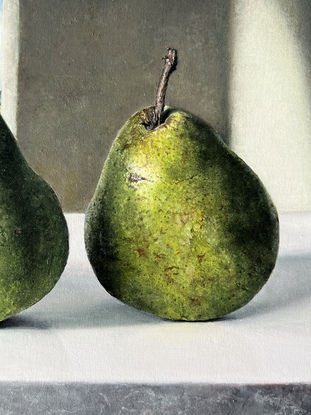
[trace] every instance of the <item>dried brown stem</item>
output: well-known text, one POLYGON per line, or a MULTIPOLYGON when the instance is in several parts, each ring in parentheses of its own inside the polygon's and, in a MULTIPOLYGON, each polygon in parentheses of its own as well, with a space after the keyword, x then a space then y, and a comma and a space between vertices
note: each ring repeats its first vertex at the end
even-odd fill
POLYGON ((161 75, 156 95, 156 99, 154 108, 150 117, 150 121, 148 125, 148 129, 152 130, 153 129, 160 125, 165 104, 166 88, 167 90, 168 81, 171 74, 176 68, 177 64, 177 50, 168 48, 168 54, 163 58, 164 62, 164 66, 161 75))

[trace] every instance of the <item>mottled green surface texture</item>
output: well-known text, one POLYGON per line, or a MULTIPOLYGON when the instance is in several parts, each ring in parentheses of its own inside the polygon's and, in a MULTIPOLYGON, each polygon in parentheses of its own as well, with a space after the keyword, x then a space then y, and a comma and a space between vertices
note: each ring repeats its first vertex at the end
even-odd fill
POLYGON ((1 116, 0 118, 0 321, 5 319, 27 308, 37 302, 51 290, 58 280, 66 264, 68 253, 68 234, 66 222, 57 199, 52 189, 39 177, 31 170, 19 150, 16 141, 1 116))
POLYGON ((94 196, 87 211, 85 227, 85 243, 89 259, 100 282, 110 294, 135 307, 168 319, 179 320, 207 320, 225 315, 241 307, 251 300, 266 282, 274 267, 278 248, 278 220, 277 213, 264 187, 252 170, 220 140, 210 126, 185 112, 169 109, 166 113, 166 121, 150 132, 143 125, 147 110, 139 111, 124 125, 111 149, 94 196))

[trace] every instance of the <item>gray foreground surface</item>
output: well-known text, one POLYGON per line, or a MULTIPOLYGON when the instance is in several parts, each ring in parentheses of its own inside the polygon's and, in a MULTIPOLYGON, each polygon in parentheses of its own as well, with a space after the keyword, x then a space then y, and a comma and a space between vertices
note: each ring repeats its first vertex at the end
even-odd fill
POLYGON ((270 385, 262 386, 258 385, 246 386, 218 385, 171 385, 167 386, 137 385, 91 385, 79 383, 75 384, 35 384, 16 383, 10 385, 0 384, 0 414, 21 414, 25 415, 54 414, 73 414, 78 415, 93 414, 130 415, 143 414, 158 415, 162 414, 205 415, 305 415, 311 414, 311 385, 270 385))

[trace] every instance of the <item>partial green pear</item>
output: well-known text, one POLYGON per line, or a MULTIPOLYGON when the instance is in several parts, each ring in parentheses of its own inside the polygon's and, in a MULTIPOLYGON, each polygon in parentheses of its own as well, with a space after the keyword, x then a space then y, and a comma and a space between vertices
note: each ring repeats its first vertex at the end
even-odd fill
POLYGON ((55 285, 59 279, 67 262, 68 252, 68 228, 60 204, 54 192, 47 183, 32 170, 21 153, 14 137, 1 115, 0 118, 0 322, 18 313, 33 305, 44 297, 55 285))
POLYGON ((167 107, 161 116, 161 122, 150 127, 156 107, 149 107, 135 113, 125 124, 118 134, 106 159, 98 185, 86 213, 85 224, 85 244, 88 257, 98 279, 108 293, 127 304, 166 319, 193 321, 209 320, 223 316, 236 310, 248 303, 259 291, 267 281, 276 263, 279 238, 278 214, 264 186, 254 172, 223 142, 210 125, 187 112, 167 107))

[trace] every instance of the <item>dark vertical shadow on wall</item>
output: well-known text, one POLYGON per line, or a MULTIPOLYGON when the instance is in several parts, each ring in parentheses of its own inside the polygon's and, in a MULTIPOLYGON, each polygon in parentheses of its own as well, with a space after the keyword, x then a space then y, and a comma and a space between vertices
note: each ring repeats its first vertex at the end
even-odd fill
MULTIPOLYGON (((2 16, 3 4, 3 0, 0 0, 0 37, 1 35, 0 44, 1 49, 2 47, 2 16)), ((0 62, 1 66, 0 67, 1 68, 0 71, 0 108, 1 110, 1 106, 2 88, 2 62, 0 62)), ((2 54, 1 57, 2 59, 2 54)))
POLYGON ((84 211, 93 193, 110 146, 118 131, 131 114, 145 106, 153 104, 156 87, 162 67, 161 59, 167 46, 178 48, 179 56, 178 69, 171 78, 167 96, 167 104, 187 110, 211 123, 224 139, 228 142, 228 112, 229 58, 230 0, 173 0, 169 2, 165 0, 125 1, 80 0, 57 1, 57 7, 49 1, 20 0, 20 30, 19 101, 17 119, 17 138, 26 157, 33 168, 54 187, 65 211, 84 211))
POLYGON ((227 41, 227 57, 226 55, 228 70, 228 77, 226 87, 227 94, 226 99, 227 108, 226 106, 227 116, 227 124, 226 139, 225 141, 228 146, 231 147, 232 125, 232 114, 233 108, 232 95, 232 79, 233 75, 232 71, 233 63, 233 54, 235 39, 235 22, 234 15, 236 4, 236 0, 228 0, 227 7, 228 5, 228 18, 227 41))
POLYGON ((305 61, 305 65, 306 77, 309 82, 309 96, 311 102, 311 27, 310 23, 311 19, 311 2, 308 0, 302 0, 295 2, 291 2, 291 3, 287 0, 286 2, 279 0, 280 8, 282 8, 282 4, 284 13, 292 23, 294 27, 294 32, 296 36, 301 52, 305 61))
MULTIPOLYGON (((310 98, 311 100, 311 27, 310 23, 311 17, 311 2, 307 0, 291 1, 293 0, 276 0, 276 1, 268 5, 273 6, 273 11, 279 13, 280 22, 285 21, 288 27, 288 31, 295 39, 299 51, 302 55, 305 62, 304 70, 304 74, 309 81, 310 98)), ((230 28, 228 31, 229 44, 228 45, 228 55, 229 62, 228 66, 232 66, 232 51, 234 50, 235 44, 236 17, 239 16, 239 8, 241 4, 244 9, 248 6, 244 1, 236 0, 230 0, 230 28)), ((228 136, 231 137, 230 122, 230 113, 234 104, 230 95, 230 85, 232 80, 230 78, 228 92, 229 93, 228 100, 229 115, 228 120, 228 136)), ((248 19, 252 19, 255 17, 248 14, 248 19)), ((266 62, 262 62, 263 67, 266 62)), ((267 10, 271 9, 267 6, 267 10)))

